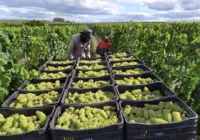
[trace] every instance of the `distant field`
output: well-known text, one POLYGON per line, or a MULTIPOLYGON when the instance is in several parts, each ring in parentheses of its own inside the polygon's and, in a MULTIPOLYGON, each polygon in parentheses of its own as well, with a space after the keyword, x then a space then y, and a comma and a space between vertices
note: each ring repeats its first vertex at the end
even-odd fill
MULTIPOLYGON (((29 21, 31 20, 0 20, 0 24, 7 24, 16 25, 20 25, 29 21)), ((75 24, 72 22, 57 22, 45 21, 41 21, 44 23, 51 25, 60 25, 71 24, 75 24)))
MULTIPOLYGON (((83 23, 81 22, 57 22, 45 21, 41 21, 44 23, 51 25, 62 25, 77 24, 85 24, 89 25, 100 24, 116 24, 125 23, 129 23, 127 22, 93 22, 95 23, 87 22, 83 23)), ((2 23, 14 25, 19 25, 19 26, 26 22, 31 21, 29 20, 0 20, 0 24, 2 23)), ((152 23, 152 22, 141 22, 145 24, 152 23)), ((164 22, 153 22, 155 23, 166 23, 164 22)))

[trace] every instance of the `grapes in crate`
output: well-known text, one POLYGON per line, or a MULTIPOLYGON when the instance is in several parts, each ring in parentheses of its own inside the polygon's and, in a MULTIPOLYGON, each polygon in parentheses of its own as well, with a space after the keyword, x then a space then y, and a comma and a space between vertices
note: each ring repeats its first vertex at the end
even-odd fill
POLYGON ((174 122, 178 122, 187 119, 186 114, 186 112, 176 103, 174 103, 171 101, 167 102, 159 102, 159 104, 151 105, 153 104, 144 104, 144 107, 138 107, 127 105, 123 108, 123 111, 125 115, 125 117, 128 121, 130 123, 135 123, 154 124, 162 124, 174 122))
POLYGON ((116 108, 112 106, 105 106, 101 109, 99 108, 95 108, 87 106, 86 107, 79 109, 72 107, 67 108, 58 118, 56 121, 56 123, 55 128, 59 129, 76 130, 90 129, 95 128, 99 128, 111 125, 116 124, 118 123, 118 119, 117 115, 116 108))
POLYGON ((105 91, 98 90, 98 91, 94 93, 90 91, 89 92, 81 93, 76 93, 78 92, 73 93, 69 92, 67 98, 65 100, 65 104, 70 104, 68 103, 73 104, 77 103, 80 104, 93 103, 97 103, 106 102, 112 100, 116 98, 115 94, 113 92, 105 91))
POLYGON ((95 81, 91 79, 87 81, 79 80, 78 82, 74 82, 72 83, 72 87, 77 88, 98 88, 104 86, 110 85, 110 81, 105 81, 101 80, 95 81))
POLYGON ((120 97, 121 99, 136 100, 148 100, 155 99, 159 99, 163 97, 160 92, 159 90, 155 90, 151 91, 146 87, 144 87, 142 91, 142 89, 137 89, 130 91, 126 90, 125 92, 121 93, 120 92, 120 97))
POLYGON ((99 71, 88 71, 82 72, 84 71, 79 71, 77 76, 80 77, 86 78, 91 77, 97 77, 104 76, 109 74, 107 70, 101 70, 99 71))
POLYGON ((49 91, 49 92, 37 95, 38 94, 30 93, 22 94, 20 93, 15 100, 12 101, 9 105, 9 107, 16 108, 28 108, 42 106, 49 104, 51 104, 57 101, 58 101, 59 97, 59 93, 56 91, 49 91))

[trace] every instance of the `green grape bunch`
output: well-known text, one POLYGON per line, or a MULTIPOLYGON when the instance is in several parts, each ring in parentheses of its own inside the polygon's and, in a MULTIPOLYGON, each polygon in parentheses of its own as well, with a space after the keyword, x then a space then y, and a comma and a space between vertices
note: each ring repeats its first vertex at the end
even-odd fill
POLYGON ((126 62, 119 62, 115 63, 112 65, 113 67, 126 66, 138 65, 138 62, 134 61, 130 62, 124 61, 126 62))
POLYGON ((115 57, 123 57, 127 56, 127 53, 123 52, 121 53, 116 53, 110 56, 115 57))
POLYGON ((104 68, 106 66, 97 64, 91 64, 93 65, 88 65, 78 66, 78 69, 87 70, 91 70, 104 68))
POLYGON ((88 71, 82 72, 84 71, 79 71, 77 75, 79 77, 85 78, 92 77, 97 77, 104 76, 109 74, 108 71, 109 70, 102 70, 98 71, 88 71))
POLYGON ((153 105, 149 104, 145 104, 144 107, 136 107, 128 105, 126 105, 123 109, 124 114, 126 119, 129 123, 136 123, 153 124, 164 124, 169 123, 182 121, 187 119, 186 112, 185 110, 180 107, 177 103, 173 103, 172 101, 166 102, 162 102, 162 101, 158 103, 160 104, 153 105))
POLYGON ((60 87, 64 85, 62 84, 61 84, 59 80, 57 80, 53 83, 54 82, 42 82, 35 84, 28 84, 24 89, 29 91, 36 90, 50 90, 56 88, 60 88, 60 87))
POLYGON ((98 90, 98 91, 94 93, 90 91, 89 92, 79 93, 76 92, 74 93, 69 92, 67 97, 64 102, 66 104, 81 104, 96 103, 100 103, 110 101, 116 98, 116 96, 113 92, 105 91, 98 90))
POLYGON ((110 61, 122 61, 131 60, 135 60, 135 57, 134 56, 124 57, 114 57, 114 56, 110 58, 110 61))
POLYGON ((3 136, 17 134, 21 134, 37 130, 43 127, 44 127, 45 124, 47 120, 47 116, 42 112, 40 111, 36 111, 35 115, 26 116, 22 114, 17 114, 17 113, 6 117, 4 116, 0 113, 0 135, 3 136))
POLYGON ((51 104, 57 101, 58 101, 60 95, 59 94, 57 91, 50 91, 46 93, 44 93, 39 95, 31 93, 21 94, 18 95, 16 99, 12 101, 9 105, 9 107, 14 108, 28 108, 42 106, 49 104, 51 104))
POLYGON ((137 69, 124 70, 126 71, 120 70, 113 70, 113 73, 116 74, 120 74, 124 75, 129 74, 129 75, 134 74, 141 74, 145 72, 145 71, 139 68, 135 68, 137 69))
POLYGON ((65 64, 74 63, 74 60, 65 60, 63 61, 51 61, 50 64, 54 64, 58 65, 61 64, 65 64))
POLYGON ((163 97, 160 92, 159 90, 153 90, 152 92, 146 87, 144 87, 142 91, 142 89, 137 89, 130 91, 126 90, 125 92, 120 94, 120 98, 122 99, 137 100, 148 100, 155 99, 159 99, 163 97))
POLYGON ((102 61, 101 59, 97 59, 95 60, 80 60, 79 63, 84 63, 88 64, 93 63, 98 63, 102 61))
POLYGON ((76 130, 92 129, 97 128, 101 128, 107 126, 113 125, 118 123, 118 118, 116 110, 116 108, 112 106, 105 106, 101 109, 99 108, 95 108, 87 106, 80 109, 75 109, 77 108, 71 107, 68 108, 57 118, 55 128, 57 129, 76 130))
POLYGON ((69 66, 60 66, 56 67, 52 66, 48 66, 44 69, 49 71, 56 70, 60 70, 71 69, 72 67, 72 65, 67 65, 69 66))
POLYGON ((149 77, 150 78, 145 78, 137 77, 139 78, 130 77, 128 78, 124 78, 119 80, 115 80, 115 82, 119 85, 136 85, 147 84, 154 83, 154 80, 149 77))
POLYGON ((87 81, 79 80, 78 82, 74 82, 72 83, 72 87, 77 88, 97 88, 105 86, 110 85, 110 81, 105 81, 101 80, 95 81, 91 79, 87 81))
POLYGON ((40 74, 39 79, 56 79, 65 77, 69 76, 67 74, 62 72, 54 73, 48 73, 44 72, 40 74))

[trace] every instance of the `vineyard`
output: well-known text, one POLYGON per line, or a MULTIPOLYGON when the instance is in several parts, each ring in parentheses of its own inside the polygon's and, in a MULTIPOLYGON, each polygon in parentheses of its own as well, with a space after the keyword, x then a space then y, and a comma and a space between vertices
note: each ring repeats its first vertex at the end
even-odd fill
MULTIPOLYGON (((146 24, 129 22, 121 24, 103 24, 81 25, 51 26, 47 25, 35 26, 30 26, 24 25, 20 27, 12 27, 4 26, 0 27, 0 101, 3 107, 18 108, 23 115, 22 119, 32 118, 30 127, 25 124, 19 126, 23 126, 6 134, 20 134, 26 132, 21 130, 33 131, 40 128, 50 120, 49 115, 56 109, 47 105, 58 104, 66 104, 57 108, 55 114, 52 119, 56 122, 49 123, 55 140, 60 134, 64 135, 66 131, 57 129, 69 129, 67 131, 102 127, 112 125, 112 129, 119 131, 115 138, 121 140, 122 130, 117 128, 122 125, 123 120, 117 120, 116 110, 120 108, 124 109, 121 115, 125 116, 127 123, 126 129, 137 129, 130 123, 164 124, 168 127, 166 123, 187 120, 187 113, 181 108, 184 106, 185 111, 192 110, 186 106, 188 105, 200 115, 200 23, 156 23, 146 24), (108 54, 105 58, 100 58, 59 61, 67 58, 67 51, 71 36, 78 33, 88 26, 96 33, 97 37, 102 37, 107 34, 113 47, 111 54, 122 52, 129 52, 132 54, 121 53, 113 57, 114 56, 108 54), (176 98, 171 102, 170 98, 165 98, 166 95, 161 95, 162 90, 153 87, 161 87, 167 90, 170 97, 174 97, 176 93, 180 99, 176 98), (144 105, 142 109, 136 100, 151 100, 148 105, 144 105), (85 123, 78 123, 76 119, 69 119, 79 114, 80 121, 85 123), (115 105, 115 100, 126 100, 124 102, 115 105), (159 112, 160 106, 166 109, 163 114, 159 112), (159 115, 168 117, 159 120, 159 115), (147 114, 151 115, 140 119, 139 118, 147 114), (30 114, 24 113, 30 108, 30 114), (103 119, 106 123, 97 123, 103 119), (37 109, 32 107, 40 107, 39 112, 37 109), (134 111, 143 112, 134 114, 134 111), (139 85, 145 85, 147 86, 136 87, 139 85), (28 102, 33 97, 35 100, 28 102), (136 103, 129 101, 134 99, 136 103), (69 79, 73 74, 74 78, 69 79), (162 79, 165 84, 161 84, 162 79), (46 109, 41 107, 46 105, 46 109), (6 100, 9 96, 10 101, 6 100), (181 98, 187 105, 180 100, 181 98), (92 103, 94 105, 86 106, 92 103), (115 92, 116 88, 119 93, 115 92), (135 85, 134 89, 131 85, 135 85), (99 105, 95 103, 103 103, 99 105), (117 85, 115 90, 114 85, 117 85), (181 107, 178 104, 183 104, 181 107), (103 118, 98 117, 103 115, 103 118), (78 106, 73 104, 79 104, 78 106)), ((143 137, 151 135, 143 133, 139 132, 129 132, 128 136, 132 137, 134 133, 139 133, 134 137, 143 137)), ((93 39, 91 44, 91 53, 94 54, 96 47, 93 39)), ((7 130, 3 124, 0 135, 5 135, 7 130)), ((5 118, 14 122, 17 117, 14 115, 14 120, 5 118)), ((70 140, 74 139, 69 136, 66 137, 70 140)), ((192 120, 187 123, 194 123, 192 120)), ((184 138, 185 134, 180 137, 184 138)), ((75 132, 71 135, 75 136, 75 132)), ((15 111, 10 111, 10 114, 15 111)), ((112 131, 107 128, 107 131, 112 131)), ((156 130, 156 127, 151 128, 156 130)))

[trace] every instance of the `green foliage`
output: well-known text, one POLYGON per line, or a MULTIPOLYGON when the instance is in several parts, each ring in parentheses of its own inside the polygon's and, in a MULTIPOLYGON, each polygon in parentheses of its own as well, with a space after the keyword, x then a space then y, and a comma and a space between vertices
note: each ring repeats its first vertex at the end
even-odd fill
POLYGON ((112 29, 112 34, 110 40, 113 46, 112 52, 120 52, 131 51, 135 55, 142 59, 148 66, 152 68, 157 75, 163 79, 165 83, 169 86, 183 99, 189 104, 192 105, 194 104, 194 98, 192 92, 196 87, 198 80, 199 82, 200 64, 199 50, 200 42, 200 23, 152 23, 148 24, 136 23, 130 22, 132 23, 116 24, 109 24, 91 25, 91 27, 98 35, 102 36, 105 34, 109 34, 112 29))
POLYGON ((0 103, 2 103, 7 97, 9 93, 13 93, 16 89, 21 84, 26 80, 31 79, 38 75, 36 69, 43 64, 50 58, 54 55, 57 58, 67 58, 67 50, 70 39, 72 35, 78 33, 86 27, 85 25, 75 26, 70 25, 66 26, 50 26, 42 23, 38 21, 30 21, 20 27, 10 26, 4 26, 0 27, 0 103))
POLYGON ((90 45, 91 58, 92 57, 98 57, 98 55, 96 53, 96 49, 98 45, 97 39, 95 37, 91 38, 90 45))
POLYGON ((31 26, 44 26, 45 25, 42 21, 36 20, 30 20, 32 21, 28 21, 24 23, 24 25, 31 26))
POLYGON ((65 22, 65 19, 64 18, 56 17, 53 19, 53 22, 65 22))

